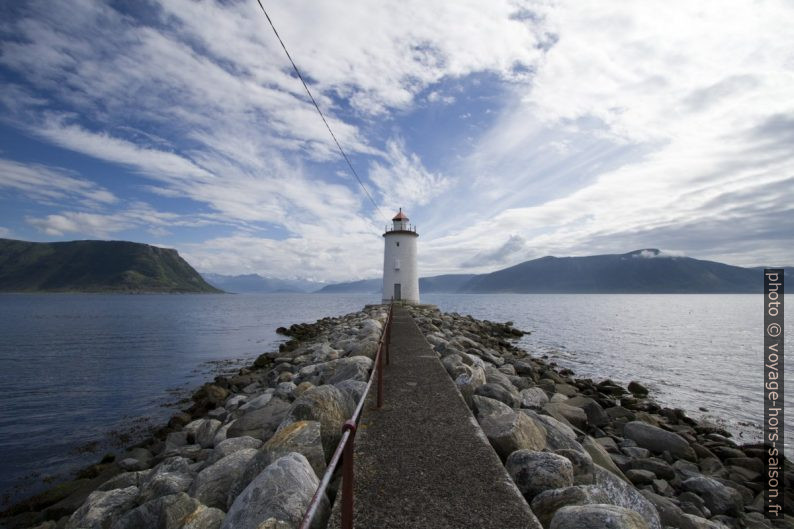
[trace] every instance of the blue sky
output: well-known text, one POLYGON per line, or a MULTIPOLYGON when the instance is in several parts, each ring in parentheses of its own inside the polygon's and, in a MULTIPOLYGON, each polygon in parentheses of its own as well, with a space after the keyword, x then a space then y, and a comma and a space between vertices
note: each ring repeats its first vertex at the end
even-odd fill
POLYGON ((39 241, 91 238, 131 240, 177 248, 199 271, 335 281, 380 276, 383 227, 400 206, 420 229, 420 274, 487 271, 545 255, 580 255, 624 252, 647 247, 740 265, 794 264, 794 32, 794 6, 784 1, 672 2, 503 1, 453 2, 265 2, 277 27, 378 207, 373 206, 346 168, 254 1, 75 1, 5 2, 0 9, 0 236, 39 241))

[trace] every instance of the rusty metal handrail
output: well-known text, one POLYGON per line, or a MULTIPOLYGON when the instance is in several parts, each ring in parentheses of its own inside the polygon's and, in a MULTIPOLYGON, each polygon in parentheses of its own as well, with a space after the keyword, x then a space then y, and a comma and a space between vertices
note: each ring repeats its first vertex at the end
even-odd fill
POLYGON ((388 364, 391 327, 393 316, 393 302, 391 302, 386 323, 379 339, 373 368, 364 392, 356 407, 352 416, 344 423, 342 436, 339 443, 313 496, 298 529, 309 529, 320 505, 320 500, 323 496, 343 455, 342 513, 341 529, 353 529, 353 447, 357 424, 375 377, 378 377, 377 409, 382 406, 383 396, 383 351, 385 347, 386 363, 388 364))

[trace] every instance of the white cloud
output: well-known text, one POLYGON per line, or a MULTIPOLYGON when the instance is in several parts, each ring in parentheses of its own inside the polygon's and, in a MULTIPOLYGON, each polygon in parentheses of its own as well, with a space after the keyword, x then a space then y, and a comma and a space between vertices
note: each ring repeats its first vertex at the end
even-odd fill
POLYGON ((54 203, 63 201, 68 198, 72 198, 87 204, 94 204, 103 205, 116 203, 118 199, 113 193, 91 181, 77 177, 64 169, 51 167, 39 164, 25 164, 0 158, 0 189, 12 190, 30 198, 41 201, 54 203))
POLYGON ((0 226, 0 238, 12 238, 13 233, 10 229, 0 226))

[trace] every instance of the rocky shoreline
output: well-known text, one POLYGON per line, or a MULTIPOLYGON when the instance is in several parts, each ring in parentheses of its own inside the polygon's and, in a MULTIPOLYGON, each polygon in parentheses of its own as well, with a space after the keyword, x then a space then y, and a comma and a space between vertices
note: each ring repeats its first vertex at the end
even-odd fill
MULTIPOLYGON (((515 347, 513 341, 523 334, 511 325, 442 313, 433 306, 412 307, 412 315, 474 414, 483 431, 543 527, 688 528, 742 528, 791 527, 791 518, 774 526, 760 515, 764 449, 757 445, 737 446, 721 428, 689 419, 681 410, 664 408, 653 402, 640 383, 632 382, 627 389, 608 380, 600 382, 573 378, 573 373, 515 347)), ((291 339, 232 376, 219 376, 194 393, 191 408, 177 414, 152 437, 114 458, 109 457, 81 471, 75 479, 13 506, 0 517, 1 528, 74 529, 80 528, 257 529, 297 527, 341 434, 341 428, 364 391, 387 312, 385 305, 371 305, 356 313, 277 330, 291 339)), ((316 527, 324 527, 338 483, 333 483, 316 527)), ((790 494, 794 475, 787 463, 785 480, 790 494)))

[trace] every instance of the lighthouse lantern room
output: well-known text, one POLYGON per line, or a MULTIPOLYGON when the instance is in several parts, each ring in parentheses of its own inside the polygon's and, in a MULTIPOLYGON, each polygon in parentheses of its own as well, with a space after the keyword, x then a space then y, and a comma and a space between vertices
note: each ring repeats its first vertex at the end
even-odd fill
POLYGON ((392 220, 392 227, 387 229, 383 235, 385 243, 384 256, 383 287, 382 302, 388 302, 393 299, 411 303, 419 303, 419 294, 417 260, 417 241, 418 235, 415 228, 408 223, 409 219, 401 209, 392 220))

